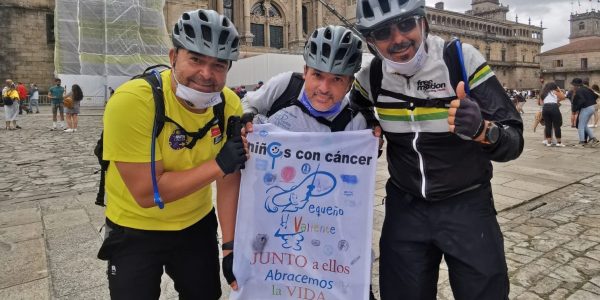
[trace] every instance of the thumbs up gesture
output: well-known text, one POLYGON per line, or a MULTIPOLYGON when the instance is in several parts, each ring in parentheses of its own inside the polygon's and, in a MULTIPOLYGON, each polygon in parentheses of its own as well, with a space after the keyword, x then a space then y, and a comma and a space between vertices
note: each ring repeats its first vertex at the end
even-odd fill
POLYGON ((467 140, 484 141, 484 136, 485 122, 482 117, 480 109, 477 103, 473 101, 466 95, 464 87, 464 82, 461 81, 456 88, 457 99, 451 101, 448 113, 448 117, 449 131, 456 134, 463 139, 467 140))

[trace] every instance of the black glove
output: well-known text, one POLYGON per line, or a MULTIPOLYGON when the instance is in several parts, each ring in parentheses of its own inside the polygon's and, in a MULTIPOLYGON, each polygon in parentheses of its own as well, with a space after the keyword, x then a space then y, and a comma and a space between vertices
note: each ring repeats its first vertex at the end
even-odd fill
POLYGON ((460 100, 460 106, 457 108, 454 122, 455 128, 455 133, 463 139, 467 140, 471 140, 477 137, 483 132, 485 124, 479 107, 477 103, 468 97, 460 100))
POLYGON ((225 174, 230 174, 236 171, 247 159, 242 140, 242 136, 236 136, 227 140, 227 141, 216 157, 216 161, 218 165, 225 174))
POLYGON ((243 126, 245 126, 247 122, 248 123, 252 123, 254 118, 255 114, 251 112, 247 112, 249 113, 244 113, 241 118, 242 127, 243 126))
POLYGON ((234 256, 232 251, 231 253, 226 256, 222 258, 222 264, 223 274, 228 284, 230 284, 235 281, 236 281, 236 279, 233 273, 233 258, 234 256))

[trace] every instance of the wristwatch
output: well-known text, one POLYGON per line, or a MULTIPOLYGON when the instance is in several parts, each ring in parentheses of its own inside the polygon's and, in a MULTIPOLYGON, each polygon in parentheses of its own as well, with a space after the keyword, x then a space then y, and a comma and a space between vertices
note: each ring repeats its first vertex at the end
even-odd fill
POLYGON ((500 136, 500 128, 494 123, 493 122, 489 122, 489 124, 486 129, 485 132, 485 141, 490 144, 495 144, 498 140, 500 136))

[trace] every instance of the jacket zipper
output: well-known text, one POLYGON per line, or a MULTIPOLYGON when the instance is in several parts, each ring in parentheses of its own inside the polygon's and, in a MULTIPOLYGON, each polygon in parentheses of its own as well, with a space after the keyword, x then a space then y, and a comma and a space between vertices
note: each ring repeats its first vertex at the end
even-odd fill
MULTIPOLYGON (((421 175, 421 195, 422 195, 425 200, 426 198, 426 180, 425 176, 424 163, 422 155, 418 149, 417 147, 417 143, 419 136, 419 131, 415 131, 415 135, 412 144, 414 150, 417 154, 419 159, 419 168, 421 175)), ((409 110, 410 112, 411 122, 414 122, 414 107, 412 107, 415 103, 411 103, 411 108, 409 110)))

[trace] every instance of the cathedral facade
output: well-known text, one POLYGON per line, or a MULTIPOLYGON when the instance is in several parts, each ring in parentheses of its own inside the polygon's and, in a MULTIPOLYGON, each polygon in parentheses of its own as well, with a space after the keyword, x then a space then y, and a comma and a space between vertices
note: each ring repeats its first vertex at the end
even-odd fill
MULTIPOLYGON (((169 33, 182 12, 200 8, 214 9, 228 16, 235 23, 241 38, 241 58, 266 53, 300 53, 307 37, 315 28, 329 24, 343 24, 342 19, 354 24, 356 11, 356 0, 165 0, 164 11, 165 24, 169 33)), ((539 55, 543 39, 542 27, 506 20, 508 7, 499 4, 498 0, 472 0, 472 9, 464 13, 445 10, 442 2, 427 8, 427 15, 432 33, 444 38, 459 37, 464 42, 474 45, 487 59, 504 87, 517 89, 540 88, 540 70, 539 55)), ((0 6, 0 17, 7 21, 0 24, 0 72, 4 77, 27 83, 36 82, 44 89, 51 83, 54 75, 54 0, 3 0, 0 6)))

